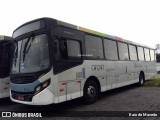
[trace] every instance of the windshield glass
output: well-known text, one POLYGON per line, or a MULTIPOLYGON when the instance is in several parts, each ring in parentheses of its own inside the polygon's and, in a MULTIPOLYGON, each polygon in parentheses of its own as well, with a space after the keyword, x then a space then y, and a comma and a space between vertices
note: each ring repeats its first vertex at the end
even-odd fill
POLYGON ((12 73, 29 73, 34 72, 41 71, 48 68, 49 66, 49 55, 48 44, 47 35, 43 34, 41 35, 33 36, 29 38, 24 39, 21 41, 19 41, 16 43, 15 44, 14 56, 12 68, 12 73))
POLYGON ((19 41, 15 43, 14 44, 14 53, 12 65, 12 73, 19 73, 19 62, 20 56, 21 42, 23 41, 19 41))

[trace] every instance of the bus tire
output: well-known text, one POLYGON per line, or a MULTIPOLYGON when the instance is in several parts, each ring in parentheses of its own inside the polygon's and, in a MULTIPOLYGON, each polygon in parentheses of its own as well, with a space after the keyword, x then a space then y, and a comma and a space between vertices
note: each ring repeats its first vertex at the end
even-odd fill
POLYGON ((96 102, 97 99, 99 95, 99 91, 98 86, 96 82, 92 80, 88 80, 90 81, 87 81, 84 87, 83 94, 83 100, 85 104, 91 104, 95 102, 96 102))
POLYGON ((145 81, 144 76, 141 72, 139 76, 139 86, 143 86, 145 81))

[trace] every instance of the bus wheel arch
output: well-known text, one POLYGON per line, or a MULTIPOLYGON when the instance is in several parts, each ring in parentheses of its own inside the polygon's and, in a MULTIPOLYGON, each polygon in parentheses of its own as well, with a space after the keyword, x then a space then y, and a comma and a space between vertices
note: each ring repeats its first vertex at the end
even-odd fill
POLYGON ((142 86, 144 85, 145 81, 145 75, 143 71, 141 71, 139 75, 139 85, 142 86))
POLYGON ((94 76, 90 76, 92 77, 89 77, 86 81, 84 85, 83 92, 83 101, 87 104, 91 104, 95 102, 96 102, 97 99, 99 95, 101 88, 100 87, 100 83, 98 79, 94 76))

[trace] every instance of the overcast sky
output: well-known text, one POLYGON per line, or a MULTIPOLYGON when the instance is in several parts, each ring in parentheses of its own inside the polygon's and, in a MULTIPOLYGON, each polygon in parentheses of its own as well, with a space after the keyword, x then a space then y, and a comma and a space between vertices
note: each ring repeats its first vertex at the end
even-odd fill
POLYGON ((98 31, 111 35, 115 35, 132 41, 147 45, 151 47, 155 47, 155 44, 160 44, 160 0, 25 0, 27 1, 19 0, 1 0, 0 3, 0 35, 6 35, 11 36, 14 29, 15 29, 22 24, 31 20, 36 19, 42 17, 49 17, 53 18, 70 23, 84 27, 98 31))

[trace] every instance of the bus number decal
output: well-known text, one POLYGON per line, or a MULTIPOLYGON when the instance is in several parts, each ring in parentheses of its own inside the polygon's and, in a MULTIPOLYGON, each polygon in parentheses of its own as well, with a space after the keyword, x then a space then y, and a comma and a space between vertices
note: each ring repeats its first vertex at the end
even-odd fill
POLYGON ((92 71, 103 71, 104 69, 104 65, 92 65, 91 67, 92 71))

